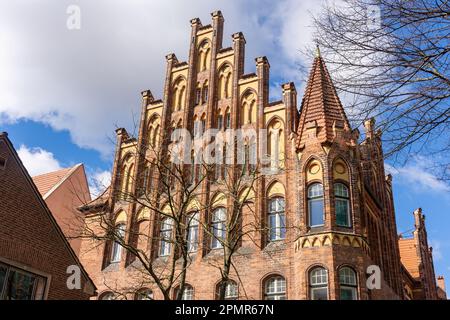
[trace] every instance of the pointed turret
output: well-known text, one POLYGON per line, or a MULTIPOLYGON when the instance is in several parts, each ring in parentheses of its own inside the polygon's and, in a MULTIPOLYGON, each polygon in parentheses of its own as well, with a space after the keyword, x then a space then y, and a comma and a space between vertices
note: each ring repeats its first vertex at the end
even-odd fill
POLYGON ((336 136, 337 130, 350 131, 350 126, 343 107, 341 103, 324 62, 320 54, 318 47, 302 102, 300 119, 297 131, 298 136, 297 145, 298 149, 303 149, 308 138, 316 137, 321 142, 332 142, 336 136))

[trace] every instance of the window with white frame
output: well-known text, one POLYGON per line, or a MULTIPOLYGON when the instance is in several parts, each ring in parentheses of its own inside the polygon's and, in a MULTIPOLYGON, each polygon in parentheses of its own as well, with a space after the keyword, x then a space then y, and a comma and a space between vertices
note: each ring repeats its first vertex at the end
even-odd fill
POLYGON ((275 241, 285 239, 286 234, 285 207, 285 202, 284 198, 278 197, 270 200, 269 203, 268 221, 269 235, 269 241, 275 241))
POLYGON ((43 300, 47 283, 47 278, 4 263, 0 263, 0 300, 43 300))
POLYGON ((222 244, 225 239, 226 235, 226 212, 225 208, 221 207, 214 210, 212 216, 211 226, 212 230, 212 239, 211 248, 213 249, 222 248, 222 244))
POLYGON ((198 248, 198 244, 199 222, 199 214, 200 213, 196 212, 189 215, 188 214, 187 221, 188 225, 187 232, 187 248, 188 252, 193 252, 197 250, 198 248))
POLYGON ((153 300, 153 291, 149 289, 140 289, 136 294, 136 300, 153 300))
MULTIPOLYGON (((194 290, 192 286, 188 284, 185 284, 183 292, 181 298, 181 300, 194 300, 194 290)), ((179 289, 178 287, 177 291, 177 293, 179 289)))
POLYGON ((307 192, 308 199, 309 227, 321 226, 324 224, 324 202, 323 185, 320 183, 314 183, 308 187, 308 194, 307 192))
POLYGON ((231 115, 230 110, 227 110, 226 114, 225 115, 225 129, 227 129, 231 128, 231 115))
POLYGON ((340 294, 340 299, 343 300, 357 300, 357 279, 355 271, 349 267, 342 267, 339 271, 340 294))
MULTIPOLYGON (((225 288, 225 294, 224 299, 227 300, 237 300, 238 298, 238 286, 236 282, 232 280, 230 280, 226 283, 225 288)), ((216 298, 219 299, 220 297, 220 291, 222 282, 217 285, 216 292, 216 298)))
POLYGON ((328 300, 328 273, 326 269, 322 267, 316 267, 311 270, 309 278, 310 284, 310 300, 328 300))
POLYGON ((123 249, 121 242, 123 242, 125 235, 126 224, 118 224, 116 227, 114 237, 115 235, 115 239, 112 245, 111 256, 111 262, 118 262, 121 260, 122 252, 122 247, 123 249))
POLYGON ((264 290, 265 294, 264 299, 267 300, 285 300, 286 298, 286 282, 284 277, 280 276, 274 276, 265 281, 265 286, 264 290))
POLYGON ((100 300, 116 300, 116 296, 111 292, 106 292, 101 295, 100 300))
POLYGON ((170 255, 171 249, 172 230, 173 228, 173 220, 170 218, 166 218, 161 222, 160 235, 160 248, 159 255, 162 256, 166 256, 170 255))
POLYGON ((336 224, 340 226, 351 227, 350 208, 350 204, 349 191, 347 186, 342 183, 334 183, 335 204, 336 224))

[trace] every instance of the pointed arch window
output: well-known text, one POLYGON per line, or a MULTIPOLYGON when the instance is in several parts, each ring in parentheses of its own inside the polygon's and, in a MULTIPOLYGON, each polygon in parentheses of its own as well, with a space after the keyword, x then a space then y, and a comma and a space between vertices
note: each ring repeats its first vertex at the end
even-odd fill
POLYGON ((212 228, 211 232, 213 236, 212 239, 211 248, 214 249, 223 248, 222 244, 225 239, 226 235, 226 209, 222 207, 221 207, 214 210, 212 216, 211 228, 212 228))
POLYGON ((187 220, 188 225, 187 236, 187 248, 188 252, 193 252, 197 251, 198 247, 199 222, 199 214, 200 213, 196 212, 189 215, 188 216, 187 220))
POLYGON ((122 254, 122 247, 123 249, 121 242, 123 242, 125 235, 126 224, 119 224, 116 226, 115 233, 115 237, 118 239, 113 242, 111 253, 111 261, 112 263, 116 262, 120 262, 122 254))
POLYGON ((206 103, 208 99, 208 84, 206 81, 205 83, 202 90, 202 104, 206 103))
POLYGON ((222 130, 223 124, 223 117, 220 113, 218 116, 217 127, 218 130, 222 130))
POLYGON ((227 129, 231 128, 231 113, 229 107, 226 112, 225 119, 225 129, 227 129))
POLYGON ((268 223, 269 235, 269 241, 276 241, 285 239, 286 233, 285 210, 285 202, 284 198, 276 197, 269 201, 268 223))
POLYGON ((161 221, 160 235, 160 248, 159 255, 162 256, 166 256, 170 255, 171 251, 172 229, 173 231, 173 220, 170 218, 166 218, 161 221))
POLYGON ((335 204, 336 224, 340 226, 349 227, 351 226, 350 201, 348 187, 342 183, 334 183, 335 204))
POLYGON ((309 226, 311 227, 322 226, 324 223, 324 199, 323 186, 320 182, 309 185, 307 195, 309 226))
POLYGON ((195 105, 200 105, 201 103, 201 89, 200 84, 197 84, 196 90, 195 93, 195 105))

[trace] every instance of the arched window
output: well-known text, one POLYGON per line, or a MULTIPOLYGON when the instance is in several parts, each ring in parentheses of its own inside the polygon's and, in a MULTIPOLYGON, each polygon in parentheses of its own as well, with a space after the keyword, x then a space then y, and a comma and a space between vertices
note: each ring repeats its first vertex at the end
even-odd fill
POLYGON ((111 253, 111 262, 120 262, 122 254, 122 248, 121 242, 123 242, 125 235, 126 224, 118 224, 115 229, 115 240, 116 238, 118 239, 113 242, 111 253))
POLYGON ((99 300, 114 300, 116 299, 115 295, 111 292, 106 292, 101 295, 99 300))
POLYGON ((278 119, 273 119, 270 123, 267 128, 268 137, 267 138, 268 150, 268 154, 270 158, 270 168, 275 169, 282 167, 284 162, 284 126, 282 122, 278 119))
POLYGON ((285 300, 286 298, 286 282, 284 277, 280 276, 274 276, 272 277, 271 277, 265 281, 264 294, 264 299, 267 300, 285 300))
POLYGON ((335 183, 334 186, 335 202, 336 224, 340 226, 350 227, 351 225, 350 204, 349 191, 346 185, 342 183, 335 183))
POLYGON ((354 270, 348 267, 342 267, 339 271, 340 296, 341 301, 342 300, 357 300, 357 279, 356 274, 354 270))
POLYGON ((222 67, 221 68, 219 72, 218 83, 218 100, 226 98, 225 99, 230 97, 231 89, 231 77, 232 71, 231 67, 227 64, 222 67))
POLYGON ((197 83, 197 85, 195 93, 195 105, 200 105, 201 103, 201 90, 200 83, 197 83))
MULTIPOLYGON (((238 298, 238 286, 236 282, 232 280, 230 280, 226 283, 225 288, 225 294, 224 299, 227 300, 237 300, 238 298)), ((220 299, 220 292, 221 286, 223 282, 221 282, 217 285, 216 290, 216 299, 220 299)))
POLYGON ((310 300, 328 300, 328 273, 326 269, 322 267, 316 267, 311 270, 309 274, 310 294, 310 300))
POLYGON ((255 101, 253 101, 255 100, 251 101, 249 105, 248 116, 248 123, 252 123, 256 120, 254 118, 253 120, 253 115, 254 111, 255 101))
POLYGON ((212 221, 211 225, 212 231, 211 231, 213 236, 212 241, 211 248, 214 249, 218 248, 222 248, 222 243, 225 239, 226 235, 226 212, 225 208, 221 207, 216 209, 215 209, 212 215, 212 221))
POLYGON ((208 69, 211 56, 210 44, 209 42, 205 40, 200 44, 199 48, 197 66, 198 72, 204 71, 208 69))
POLYGON ((200 126, 200 134, 203 135, 206 129, 206 115, 204 114, 201 119, 200 126))
POLYGON ((200 122, 197 116, 195 116, 193 120, 194 121, 193 125, 194 123, 194 138, 198 137, 200 134, 200 122))
POLYGON ((231 93, 231 70, 226 76, 225 80, 224 91, 224 98, 229 98, 231 93))
POLYGON ((153 300, 153 294, 152 290, 148 289, 142 289, 138 291, 135 296, 135 300, 153 300))
POLYGON ((189 215, 188 214, 187 221, 188 225, 187 234, 187 248, 188 252, 193 252, 197 250, 198 248, 198 242, 199 220, 199 214, 200 213, 196 212, 189 215))
MULTIPOLYGON (((192 286, 186 283, 184 287, 183 294, 182 292, 181 300, 194 300, 194 290, 192 286)), ((177 289, 175 291, 175 298, 178 294, 180 289, 178 286, 177 289)))
POLYGON ((162 256, 166 256, 170 255, 171 247, 172 230, 173 226, 173 220, 170 218, 166 218, 161 222, 160 235, 160 250, 159 255, 162 256))
POLYGON ((152 147, 156 147, 158 142, 159 133, 160 127, 160 125, 158 124, 155 129, 153 133, 152 139, 151 142, 152 147))
POLYGON ((324 206, 323 187, 321 183, 315 183, 310 185, 308 189, 308 204, 309 222, 309 226, 313 227, 318 226, 322 226, 324 223, 324 206))
POLYGON ((223 117, 220 113, 218 116, 217 124, 217 128, 218 130, 222 130, 223 126, 223 117))
POLYGON ((231 128, 231 113, 229 107, 226 111, 225 118, 225 129, 227 129, 231 128))
POLYGON ((202 90, 202 103, 206 103, 208 99, 208 84, 206 81, 205 83, 202 90))
POLYGON ((179 94, 177 104, 177 109, 178 111, 183 109, 185 89, 185 86, 182 86, 179 90, 179 94))
POLYGON ((285 215, 285 202, 284 198, 279 197, 271 199, 270 198, 269 205, 268 219, 269 239, 271 241, 275 241, 285 239, 286 232, 285 215))

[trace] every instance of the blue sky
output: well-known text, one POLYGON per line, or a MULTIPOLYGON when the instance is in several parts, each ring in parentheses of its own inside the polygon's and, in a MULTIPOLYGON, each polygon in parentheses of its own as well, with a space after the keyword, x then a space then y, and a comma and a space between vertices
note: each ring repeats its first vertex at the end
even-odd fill
MULTIPOLYGON (((320 0, 246 1, 245 5, 240 1, 197 1, 195 7, 188 1, 119 1, 48 1, 32 2, 19 0, 12 3, 0 2, 0 99, 0 131, 7 131, 30 173, 37 174, 84 162, 90 178, 107 183, 112 160, 114 129, 119 126, 133 129, 133 118, 138 114, 140 106, 140 91, 150 88, 156 97, 160 97, 164 80, 165 54, 174 51, 180 60, 186 59, 189 41, 189 19, 199 16, 204 24, 210 23, 210 12, 221 8, 225 18, 224 46, 231 45, 231 34, 241 30, 246 38, 246 72, 254 72, 254 57, 267 55, 271 65, 271 97, 278 100, 281 92, 280 83, 294 80, 299 92, 299 102, 303 91, 302 76, 298 70, 299 63, 309 66, 310 61, 299 51, 312 44, 310 13, 319 10, 320 0), (76 31, 66 29, 66 9, 69 4, 79 4, 82 16, 81 29, 76 31)), ((433 247, 436 272, 450 278, 450 188, 427 171, 429 159, 423 155, 413 158, 403 167, 389 168, 394 177, 395 203, 399 233, 413 228, 413 211, 421 206, 426 217, 429 239, 433 247)))

